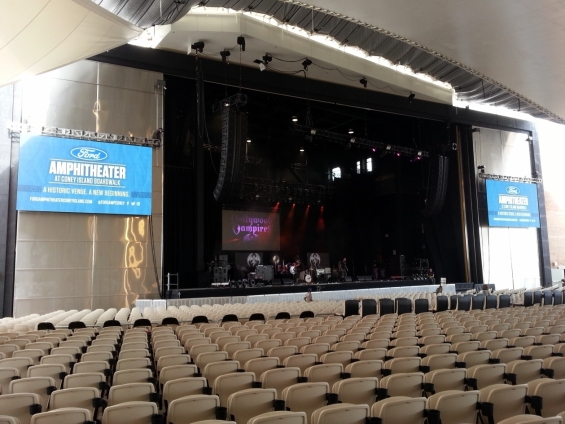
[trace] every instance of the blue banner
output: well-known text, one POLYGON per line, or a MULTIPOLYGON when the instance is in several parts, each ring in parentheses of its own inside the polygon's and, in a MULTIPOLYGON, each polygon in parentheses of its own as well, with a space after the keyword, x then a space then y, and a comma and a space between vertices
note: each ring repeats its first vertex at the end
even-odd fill
POLYGON ((152 173, 152 148, 136 146, 27 134, 22 134, 20 142, 20 153, 18 177, 17 210, 35 211, 110 214, 151 215, 152 173))
POLYGON ((489 226, 508 227, 540 227, 537 188, 536 184, 491 180, 486 179, 486 186, 489 226))

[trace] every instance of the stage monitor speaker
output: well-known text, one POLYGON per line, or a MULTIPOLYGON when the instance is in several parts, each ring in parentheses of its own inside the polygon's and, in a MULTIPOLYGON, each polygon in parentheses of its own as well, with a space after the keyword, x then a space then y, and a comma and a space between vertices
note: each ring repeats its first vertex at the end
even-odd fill
POLYGON ((280 285, 282 284, 282 280, 280 278, 276 278, 274 279, 273 279, 271 283, 274 287, 276 285, 280 285))
POLYGON ((328 275, 323 274, 318 276, 318 283, 321 284, 326 284, 328 281, 328 275))
POLYGON ((350 276, 346 276, 345 281, 346 282, 352 282, 352 277, 350 276))
POLYGON ((289 285, 294 283, 294 280, 291 278, 283 277, 282 279, 282 283, 285 285, 289 285))
POLYGON ((247 115, 244 113, 236 112, 225 107, 222 111, 222 137, 220 165, 217 184, 213 192, 214 198, 219 202, 225 202, 230 199, 238 197, 242 187, 245 163, 245 153, 247 133, 247 115))

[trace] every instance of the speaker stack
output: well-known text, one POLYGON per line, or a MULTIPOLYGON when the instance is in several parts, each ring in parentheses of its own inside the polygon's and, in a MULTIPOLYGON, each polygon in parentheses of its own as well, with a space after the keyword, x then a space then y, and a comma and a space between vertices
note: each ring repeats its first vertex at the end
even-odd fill
POLYGON ((448 169, 449 161, 447 157, 443 156, 439 156, 432 158, 430 170, 430 185, 428 188, 428 196, 425 207, 422 212, 425 217, 431 218, 437 216, 441 210, 444 204, 447 187, 448 169))

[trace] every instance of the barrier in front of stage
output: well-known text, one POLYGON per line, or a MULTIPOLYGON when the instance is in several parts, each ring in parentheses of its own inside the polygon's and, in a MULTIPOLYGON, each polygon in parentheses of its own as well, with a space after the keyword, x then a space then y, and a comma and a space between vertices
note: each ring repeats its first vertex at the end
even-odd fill
MULTIPOLYGON (((283 294, 223 297, 191 298, 163 300, 159 299, 154 300, 146 299, 136 301, 136 307, 142 309, 146 307, 161 307, 174 306, 179 307, 183 305, 190 306, 196 305, 231 304, 239 303, 243 304, 248 303, 269 303, 292 302, 303 302, 304 298, 304 293, 289 293, 283 294)), ((312 292, 314 301, 342 301, 350 299, 389 295, 399 295, 409 293, 414 293, 425 292, 434 293, 438 285, 428 285, 426 286, 414 286, 381 288, 350 290, 330 291, 312 292)), ((444 286, 442 295, 447 295, 456 294, 455 284, 449 284, 444 286)))

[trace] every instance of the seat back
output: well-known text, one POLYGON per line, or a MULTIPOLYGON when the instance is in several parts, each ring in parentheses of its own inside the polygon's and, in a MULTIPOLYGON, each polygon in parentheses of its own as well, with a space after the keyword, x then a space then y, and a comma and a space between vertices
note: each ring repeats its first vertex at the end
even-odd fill
POLYGON ((83 423, 91 420, 92 418, 90 411, 86 409, 78 408, 68 408, 60 410, 54 410, 33 415, 31 420, 31 424, 72 424, 83 423))
POLYGON ((0 410, 2 414, 15 418, 19 420, 18 424, 30 424, 31 418, 32 417, 30 409, 33 405, 41 406, 41 399, 39 395, 32 393, 19 393, 17 394, 7 394, 0 396, 0 410))
POLYGON ((50 397, 50 402, 49 406, 51 410, 64 408, 75 407, 89 410, 95 418, 96 409, 94 405, 94 399, 98 399, 100 397, 100 393, 98 389, 90 387, 86 388, 76 388, 57 390, 52 393, 50 397))
POLYGON ((326 396, 329 391, 329 384, 322 382, 309 382, 307 383, 301 383, 290 386, 283 390, 282 396, 287 408, 292 411, 300 411, 305 412, 307 416, 311 417, 313 412, 317 409, 327 405, 327 401, 326 396))
POLYGON ((479 400, 479 391, 469 391, 465 392, 448 390, 443 392, 436 393, 428 398, 428 409, 440 410, 441 424, 453 424, 465 422, 470 423, 474 423, 477 415, 477 403, 479 400))
POLYGON ((422 397, 413 398, 402 396, 397 396, 397 397, 385 399, 371 405, 371 415, 381 419, 383 424, 422 424, 423 422, 424 411, 426 408, 426 399, 422 397))
POLYGON ((239 368, 239 362, 231 360, 226 360, 222 362, 210 363, 203 369, 202 375, 208 380, 209 387, 213 387, 215 379, 219 376, 224 374, 236 372, 239 368))
POLYGON ((314 411, 311 420, 311 424, 332 424, 336 423, 345 424, 365 424, 369 415, 369 406, 365 404, 356 405, 349 403, 343 403, 341 404, 336 404, 325 406, 314 411))
POLYGON ((241 372, 239 373, 230 373, 218 376, 214 382, 213 389, 213 393, 219 397, 221 406, 227 407, 228 403, 228 399, 230 395, 238 391, 253 388, 253 384, 255 380, 255 376, 254 373, 248 372, 241 372))
POLYGON ((56 389, 54 380, 50 377, 30 377, 19 379, 12 381, 9 386, 9 393, 13 394, 32 393, 38 395, 40 398, 40 403, 44 411, 47 407, 50 394, 56 389))
POLYGON ((350 378, 339 381, 333 385, 332 392, 337 393, 340 401, 346 403, 372 405, 376 400, 376 390, 379 386, 378 378, 374 377, 363 377, 359 378, 350 378))
POLYGON ((435 393, 448 390, 465 390, 466 369, 437 369, 437 370, 433 370, 425 374, 424 378, 424 382, 433 384, 433 389, 435 393))
POLYGON ((122 403, 136 401, 141 401, 148 402, 152 400, 151 394, 156 391, 152 383, 130 383, 128 384, 115 385, 110 388, 108 399, 108 405, 112 406, 122 403))
POLYGON ((424 374, 419 372, 415 372, 413 373, 407 373, 395 374, 388 376, 382 378, 380 382, 380 388, 387 390, 387 395, 391 397, 396 396, 421 397, 422 391, 422 384, 424 381, 424 374))
POLYGON ((274 411, 261 414, 252 418, 249 422, 249 424, 307 424, 308 422, 306 414, 303 412, 279 411, 274 411))
POLYGON ((278 396, 280 396, 285 388, 299 382, 299 378, 301 374, 300 368, 294 367, 286 367, 266 371, 263 373, 260 380, 263 388, 275 389, 278 396))
POLYGON ((338 363, 332 364, 325 364, 315 365, 311 367, 306 370, 304 375, 308 378, 308 382, 325 382, 331 387, 342 378, 342 374, 344 369, 343 365, 338 363))
POLYGON ((105 408, 102 419, 102 424, 148 424, 152 422, 151 418, 158 413, 158 405, 152 402, 126 402, 121 404, 116 405, 105 408))

